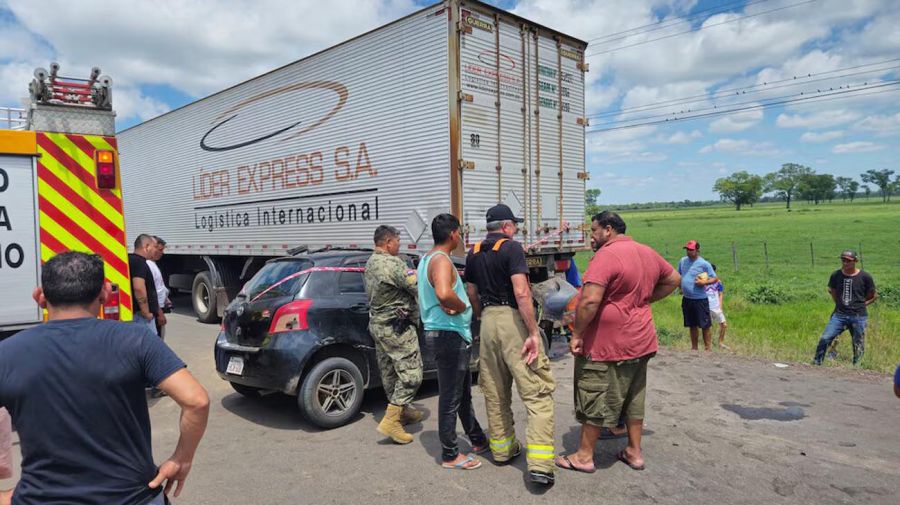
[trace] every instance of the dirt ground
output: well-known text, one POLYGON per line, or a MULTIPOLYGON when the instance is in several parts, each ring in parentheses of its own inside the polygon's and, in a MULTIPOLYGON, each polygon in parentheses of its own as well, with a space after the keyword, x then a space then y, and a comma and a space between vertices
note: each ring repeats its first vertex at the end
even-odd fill
MULTIPOLYGON (((168 341, 210 392, 212 405, 209 427, 183 495, 176 503, 195 504, 409 504, 428 503, 622 503, 734 504, 739 503, 896 504, 900 495, 900 399, 894 398, 890 376, 793 364, 781 369, 771 362, 718 354, 691 354, 663 349, 650 365, 644 445, 647 470, 637 473, 615 459, 625 440, 603 441, 596 448, 597 473, 589 475, 559 470, 555 487, 541 492, 526 484, 524 458, 508 466, 495 466, 487 460, 481 469, 468 472, 444 470, 439 465, 440 446, 437 435, 437 388, 435 382, 424 384, 416 403, 428 413, 424 423, 410 428, 417 438, 408 446, 394 446, 374 431, 384 409, 382 391, 367 392, 361 415, 347 426, 324 432, 308 424, 297 411, 293 399, 276 395, 256 400, 243 398, 215 375, 212 352, 217 326, 199 324, 187 315, 171 315, 168 341)), ((573 414, 572 363, 562 342, 556 342, 551 354, 558 385, 556 398, 556 452, 574 451, 580 431, 573 414)), ((156 460, 161 461, 173 450, 178 436, 178 409, 170 399, 150 400, 156 460)), ((514 402, 518 435, 524 440, 525 415, 520 401, 514 402)), ((482 397, 477 388, 473 392, 479 419, 486 425, 482 397)))

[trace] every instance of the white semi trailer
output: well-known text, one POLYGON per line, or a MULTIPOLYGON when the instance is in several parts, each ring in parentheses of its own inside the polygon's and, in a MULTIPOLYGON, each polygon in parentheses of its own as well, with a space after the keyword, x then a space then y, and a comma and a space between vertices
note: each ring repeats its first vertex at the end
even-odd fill
POLYGON ((160 264, 171 287, 191 292, 194 308, 201 321, 213 322, 240 288, 268 259, 303 249, 371 247, 373 231, 380 223, 399 227, 406 252, 426 251, 431 245, 429 223, 434 215, 450 211, 463 222, 467 247, 485 236, 485 209, 501 201, 526 220, 517 239, 526 245, 535 283, 567 268, 573 254, 589 245, 584 221, 586 172, 585 161, 584 51, 587 43, 477 1, 448 0, 421 10, 372 31, 118 133, 128 241, 141 232, 162 236, 167 242, 167 255, 160 264))

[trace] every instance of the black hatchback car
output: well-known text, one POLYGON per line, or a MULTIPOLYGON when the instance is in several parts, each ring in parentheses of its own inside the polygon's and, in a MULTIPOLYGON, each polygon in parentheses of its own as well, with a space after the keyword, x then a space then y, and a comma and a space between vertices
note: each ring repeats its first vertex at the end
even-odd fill
MULTIPOLYGON (((363 271, 371 251, 354 249, 321 251, 270 260, 246 285, 225 311, 221 330, 215 345, 216 369, 221 378, 226 379, 239 394, 258 397, 263 392, 280 392, 297 397, 298 407, 311 422, 322 428, 333 428, 345 424, 357 414, 365 390, 381 386, 373 342, 368 331, 368 302, 364 287, 363 271)), ((434 378, 436 374, 434 358, 422 339, 420 330, 420 342, 425 378, 434 378)), ((414 268, 419 257, 405 256, 410 269, 414 268)), ((477 350, 473 355, 473 368, 477 363, 477 350)))

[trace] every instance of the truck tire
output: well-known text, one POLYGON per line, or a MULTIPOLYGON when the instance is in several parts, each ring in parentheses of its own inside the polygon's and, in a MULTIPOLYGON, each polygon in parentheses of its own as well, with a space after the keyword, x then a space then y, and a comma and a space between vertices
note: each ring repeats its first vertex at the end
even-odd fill
POLYGON ((197 274, 194 279, 192 290, 192 299, 193 307, 199 321, 205 323, 214 323, 218 321, 218 313, 216 303, 215 289, 209 271, 204 271, 197 274))
POLYGON ((339 357, 330 357, 314 365, 303 380, 298 396, 298 405, 301 411, 310 422, 323 429, 331 429, 347 424, 358 412, 362 402, 364 390, 363 379, 358 367, 350 360, 339 357))

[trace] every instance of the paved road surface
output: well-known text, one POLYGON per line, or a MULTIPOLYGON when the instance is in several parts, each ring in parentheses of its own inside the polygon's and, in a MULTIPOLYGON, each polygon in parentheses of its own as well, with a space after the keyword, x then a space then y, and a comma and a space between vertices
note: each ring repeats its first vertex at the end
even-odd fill
MULTIPOLYGON (((241 397, 214 373, 212 349, 217 327, 196 322, 187 315, 171 315, 168 341, 209 391, 212 399, 210 425, 179 504, 365 504, 474 503, 507 504, 542 503, 611 503, 735 504, 740 503, 897 504, 900 488, 900 400, 893 396, 890 377, 793 365, 783 370, 768 362, 715 354, 703 356, 665 350, 651 361, 644 446, 647 469, 639 473, 616 461, 615 455, 625 441, 601 441, 596 452, 597 473, 591 475, 560 471, 556 486, 542 494, 525 484, 524 459, 503 467, 487 464, 472 472, 444 470, 438 465, 440 446, 437 435, 437 387, 426 382, 416 402, 429 413, 422 425, 412 427, 416 440, 408 446, 393 446, 374 431, 383 410, 383 392, 367 393, 360 417, 346 427, 320 432, 300 417, 291 398, 275 396, 254 400, 241 397)), ((553 361, 557 380, 557 451, 573 451, 577 444, 578 430, 572 410, 571 358, 562 354, 553 361)), ((159 462, 174 448, 178 434, 178 408, 168 399, 151 400, 155 456, 159 462)), ((519 436, 524 437, 525 416, 520 404, 516 401, 516 419, 519 436)), ((476 387, 474 394, 479 420, 485 421, 482 397, 476 387)), ((557 354, 565 348, 558 342, 553 349, 557 354)))

